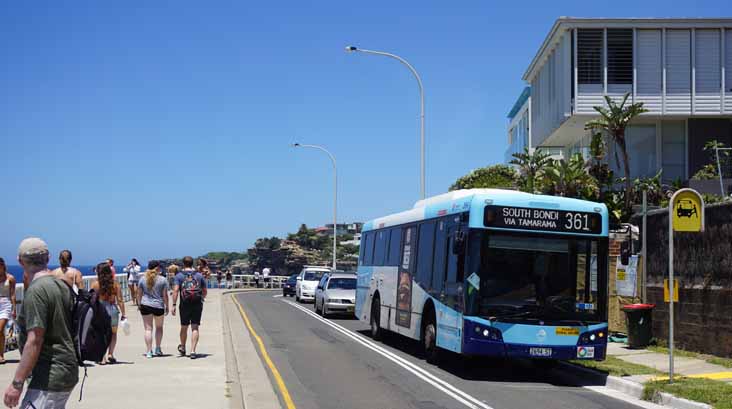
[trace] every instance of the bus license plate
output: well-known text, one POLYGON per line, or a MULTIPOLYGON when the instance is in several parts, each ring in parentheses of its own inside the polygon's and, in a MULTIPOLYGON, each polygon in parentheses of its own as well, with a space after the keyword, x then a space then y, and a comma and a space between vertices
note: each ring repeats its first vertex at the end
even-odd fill
POLYGON ((533 347, 529 349, 529 352, 530 356, 541 357, 551 357, 552 355, 552 349, 550 348, 545 348, 533 347))

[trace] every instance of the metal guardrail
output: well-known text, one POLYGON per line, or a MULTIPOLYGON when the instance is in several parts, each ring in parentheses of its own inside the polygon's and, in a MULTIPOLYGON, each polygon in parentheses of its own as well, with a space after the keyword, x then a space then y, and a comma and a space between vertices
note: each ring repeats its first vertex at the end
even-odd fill
MULTIPOLYGON (((228 282, 223 278, 220 285, 215 277, 210 278, 208 281, 208 288, 256 288, 255 275, 232 275, 232 282, 228 282)), ((259 288, 270 288, 275 289, 282 288, 283 285, 289 277, 287 276, 269 276, 269 280, 266 282, 260 277, 259 288)))
MULTIPOLYGON (((220 285, 216 277, 212 277, 207 280, 207 288, 214 289, 219 288, 223 289, 234 288, 256 288, 255 275, 233 275, 231 283, 222 278, 220 285)), ((267 288, 278 289, 282 287, 288 276, 270 276, 268 281, 266 282, 260 277, 259 288, 267 288)), ((116 275, 115 280, 120 284, 122 291, 123 299, 127 302, 131 301, 131 295, 128 286, 128 281, 126 275, 116 275)), ((24 291, 24 285, 21 283, 16 285, 16 304, 22 303, 24 291)), ((98 279, 94 276, 83 276, 83 289, 90 290, 92 283, 98 279)), ((172 290, 173 278, 168 276, 169 283, 172 290)))
MULTIPOLYGON (((123 298, 126 302, 131 301, 131 297, 128 286, 127 281, 128 281, 126 276, 118 275, 114 278, 121 286, 123 298)), ((24 284, 20 283, 16 285, 15 293, 16 297, 16 303, 19 304, 23 301, 24 288, 24 284)), ((97 276, 83 276, 83 288, 89 291, 93 282, 97 280, 97 276)))

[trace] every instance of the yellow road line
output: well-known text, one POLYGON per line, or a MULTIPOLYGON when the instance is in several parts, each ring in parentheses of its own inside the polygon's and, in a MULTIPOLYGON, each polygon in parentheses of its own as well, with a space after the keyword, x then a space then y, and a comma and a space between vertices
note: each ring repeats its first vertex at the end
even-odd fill
POLYGON ((288 390, 278 370, 275 366, 265 348, 263 341, 253 328, 243 308, 233 295, 231 296, 237 306, 242 317, 248 329, 257 341, 260 351, 266 363, 270 369, 276 382, 287 409, 296 409, 288 390))
MULTIPOLYGON (((732 379, 732 371, 727 371, 723 372, 711 373, 707 373, 688 375, 682 375, 678 377, 685 378, 701 378, 715 380, 732 379)), ((652 378, 653 381, 660 380, 667 380, 669 376, 660 376, 652 378)))

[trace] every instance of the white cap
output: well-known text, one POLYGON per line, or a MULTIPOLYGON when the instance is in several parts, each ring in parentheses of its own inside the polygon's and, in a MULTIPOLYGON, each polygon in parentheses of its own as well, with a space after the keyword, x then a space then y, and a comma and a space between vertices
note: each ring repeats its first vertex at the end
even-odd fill
POLYGON ((34 257, 42 255, 48 255, 49 252, 47 244, 40 238, 31 237, 25 239, 20 243, 18 251, 18 255, 22 257, 34 257))

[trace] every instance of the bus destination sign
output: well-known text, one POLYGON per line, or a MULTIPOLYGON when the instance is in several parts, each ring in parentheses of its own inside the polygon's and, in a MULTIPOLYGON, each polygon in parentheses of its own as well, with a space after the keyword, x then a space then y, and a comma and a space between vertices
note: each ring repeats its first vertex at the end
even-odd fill
POLYGON ((601 215, 597 213, 548 209, 543 209, 490 205, 485 207, 484 214, 484 226, 491 227, 524 230, 569 233, 600 234, 602 230, 601 215))

